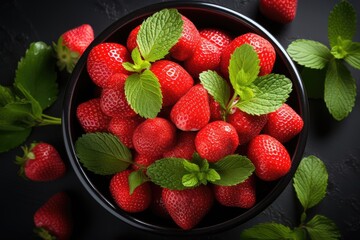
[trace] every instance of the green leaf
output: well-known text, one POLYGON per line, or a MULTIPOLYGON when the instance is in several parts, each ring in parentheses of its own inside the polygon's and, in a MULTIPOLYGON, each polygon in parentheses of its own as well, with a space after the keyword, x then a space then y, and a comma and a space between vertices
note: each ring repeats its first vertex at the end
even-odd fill
POLYGON ((256 115, 260 115, 269 113, 274 111, 280 107, 287 99, 289 95, 292 90, 292 84, 291 80, 287 78, 283 75, 275 74, 267 74, 269 75, 259 77, 254 81, 252 86, 248 86, 253 90, 254 94, 253 98, 246 100, 241 100, 235 105, 240 109, 245 112, 249 114, 256 115))
MULTIPOLYGON (((0 130, 0 140, 1 138, 0 145, 0 153, 2 153, 14 148, 20 145, 27 139, 30 134, 32 129, 30 128, 26 128, 26 129, 11 131, 4 130, 0 130)), ((1 117, 1 112, 0 115, 1 117)))
POLYGON ((7 87, 0 85, 0 107, 2 107, 10 103, 15 101, 15 96, 11 89, 8 87, 7 87))
POLYGON ((0 130, 10 131, 23 130, 32 127, 36 125, 38 119, 33 115, 32 110, 32 105, 29 101, 23 100, 21 101, 12 102, 0 108, 0 130))
POLYGON ((350 47, 352 45, 352 41, 350 40, 342 40, 341 36, 340 38, 339 36, 338 44, 333 47, 332 46, 331 53, 335 58, 339 59, 343 59, 348 54, 347 51, 350 47))
POLYGON ((335 223, 330 219, 324 216, 320 215, 315 215, 306 225, 306 231, 307 229, 309 235, 312 240, 336 240, 341 239, 341 235, 339 230, 335 223))
POLYGON ((137 170, 139 171, 134 171, 130 173, 129 178, 129 184, 130 194, 132 194, 137 187, 146 182, 149 181, 148 177, 146 175, 143 170, 137 170))
POLYGON ((177 158, 164 158, 156 161, 147 168, 147 174, 151 181, 160 186, 166 188, 176 190, 182 190, 186 188, 183 184, 182 180, 183 176, 189 173, 184 167, 183 161, 187 161, 185 159, 177 158))
POLYGON ((247 157, 235 154, 233 155, 229 155, 218 161, 209 166, 216 171, 220 175, 220 179, 213 182, 215 185, 230 186, 235 185, 244 181, 254 172, 255 168, 251 161, 247 157))
POLYGON ((326 46, 319 42, 311 40, 299 39, 294 41, 288 46, 287 51, 291 57, 296 62, 301 65, 309 68, 320 69, 324 68, 333 57, 330 51, 326 46))
POLYGON ((143 60, 139 51, 138 47, 134 48, 131 54, 132 59, 134 63, 126 62, 122 64, 125 69, 130 72, 136 72, 141 73, 143 70, 148 69, 149 69, 151 65, 149 61, 145 61, 143 60))
POLYGON ((200 72, 199 78, 203 86, 214 99, 215 101, 219 103, 222 108, 225 110, 230 98, 230 88, 228 84, 225 79, 224 79, 215 71, 209 70, 201 73, 200 72))
POLYGON ((324 164, 320 159, 315 156, 311 155, 302 159, 293 179, 293 185, 295 189, 297 196, 305 211, 310 208, 318 204, 324 197, 326 193, 327 184, 328 178, 328 174, 326 168, 324 164))
POLYGON ((58 92, 58 87, 56 81, 57 75, 55 69, 56 64, 51 47, 42 42, 34 42, 36 43, 31 43, 29 48, 26 52, 24 57, 20 60, 16 71, 15 84, 21 84, 27 91, 40 105, 43 110, 48 107, 56 100, 58 92))
POLYGON ((119 140, 116 136, 109 133, 88 133, 83 135, 76 141, 75 146, 76 153, 80 161, 88 170, 100 175, 110 175, 125 170, 132 162, 132 156, 130 150, 125 147, 119 140))
POLYGON ((183 27, 183 22, 179 13, 176 9, 163 9, 149 17, 142 23, 137 37, 137 43, 139 47, 140 52, 144 59, 150 62, 154 62, 165 57, 169 52, 172 46, 176 44, 181 35, 183 27))
POLYGON ((306 90, 306 92, 309 98, 318 99, 323 99, 324 95, 324 84, 326 73, 326 68, 322 69, 313 69, 304 67, 301 71, 301 77, 305 86, 306 90))
POLYGON ((240 239, 245 240, 251 239, 252 240, 277 240, 294 239, 292 238, 293 234, 293 232, 289 227, 276 223, 273 222, 269 223, 264 223, 258 224, 254 226, 251 228, 244 230, 240 235, 240 239))
POLYGON ((341 1, 337 4, 336 4, 332 11, 330 12, 328 20, 328 36, 331 48, 338 44, 338 39, 339 35, 342 39, 352 40, 356 32, 356 12, 352 5, 347 1, 341 1))
POLYGON ((356 80, 352 77, 350 72, 342 62, 334 59, 335 60, 331 61, 328 67, 325 80, 324 91, 324 100, 329 111, 334 118, 339 121, 347 117, 352 110, 355 104, 356 94, 356 80))
POLYGON ((185 174, 182 178, 182 184, 186 187, 195 187, 199 185, 200 184, 198 179, 196 175, 196 173, 188 173, 190 174, 185 174))
POLYGON ((141 116, 145 118, 152 118, 156 117, 160 110, 162 106, 162 95, 159 82, 156 76, 149 70, 145 70, 144 72, 140 74, 134 73, 128 77, 125 83, 125 92, 126 98, 130 105, 133 110, 141 116))
POLYGON ((248 85, 254 81, 257 77, 259 73, 260 69, 260 64, 259 66, 260 61, 256 52, 250 44, 244 44, 239 47, 235 49, 235 50, 231 56, 229 64, 229 78, 232 85, 236 93, 238 91, 240 86, 244 86, 248 85))
POLYGON ((198 165, 194 163, 192 163, 189 161, 183 161, 184 168, 189 172, 194 173, 200 172, 200 169, 198 165))
POLYGON ((21 92, 25 99, 26 99, 30 102, 32 109, 32 113, 35 119, 40 119, 42 115, 42 108, 39 103, 39 102, 35 100, 29 92, 25 89, 21 83, 14 83, 16 89, 17 89, 21 92))
POLYGON ((345 61, 353 67, 360 70, 360 43, 358 42, 352 42, 348 47, 346 50, 347 54, 344 59, 345 61))

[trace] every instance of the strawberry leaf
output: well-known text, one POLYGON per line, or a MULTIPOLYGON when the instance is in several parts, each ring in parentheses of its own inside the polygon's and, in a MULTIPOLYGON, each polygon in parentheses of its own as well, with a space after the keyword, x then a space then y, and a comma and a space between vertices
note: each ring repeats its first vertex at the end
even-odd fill
POLYGON ((334 118, 339 121, 343 119, 348 116, 355 104, 356 94, 356 80, 352 77, 350 72, 342 62, 334 59, 335 60, 331 61, 328 67, 325 80, 324 93, 324 100, 329 111, 334 118))
POLYGON ((155 13, 151 16, 146 19, 141 25, 140 29, 137 36, 137 43, 139 47, 140 52, 144 59, 150 62, 154 62, 165 57, 169 52, 172 46, 176 44, 181 35, 183 27, 183 22, 179 13, 176 9, 164 9, 155 13))
POLYGON ((148 177, 146 175, 143 170, 137 170, 139 171, 134 171, 130 173, 128 181, 129 181, 129 185, 130 193, 131 195, 137 187, 146 182, 149 181, 148 177))
POLYGON ((136 73, 133 74, 128 77, 125 83, 125 92, 126 98, 132 109, 141 116, 145 118, 152 118, 156 117, 160 110, 162 106, 162 95, 159 82, 156 76, 149 70, 146 70, 140 74, 136 73))
POLYGON ((274 111, 280 107, 287 99, 289 95, 292 90, 292 84, 291 80, 287 78, 283 75, 275 74, 269 74, 269 75, 258 77, 253 83, 250 87, 253 92, 253 97, 245 100, 241 99, 236 105, 236 107, 249 114, 256 115, 260 115, 269 113, 274 111))
POLYGON ((288 46, 287 51, 293 60, 299 64, 306 67, 316 69, 320 69, 324 68, 332 57, 330 50, 326 46, 319 42, 311 40, 300 39, 294 41, 288 46))
POLYGON ((356 14, 355 10, 351 4, 347 1, 341 1, 337 4, 336 4, 332 11, 330 12, 328 20, 328 36, 331 48, 338 45, 338 39, 339 35, 342 39, 352 40, 356 32, 356 14))
MULTIPOLYGON (((0 145, 0 153, 5 152, 20 145, 27 139, 31 132, 32 128, 24 128, 26 129, 18 130, 0 130, 0 140, 1 138, 0 145)), ((1 112, 0 115, 1 117, 1 112)))
POLYGON ((218 161, 214 163, 210 164, 210 167, 216 171, 219 174, 220 178, 212 182, 217 185, 230 186, 235 185, 244 181, 252 174, 255 168, 251 161, 247 157, 239 155, 233 154, 235 155, 229 155, 218 161))
POLYGON ((132 162, 132 156, 130 150, 123 144, 119 140, 116 136, 108 133, 88 133, 83 135, 76 141, 75 146, 76 153, 81 163, 90 171, 96 174, 103 175, 110 175, 125 170, 132 162))
POLYGON ((15 96, 11 89, 8 87, 7 87, 0 85, 0 107, 2 107, 11 102, 15 101, 15 96))
POLYGON ((306 229, 309 235, 312 240, 336 240, 341 238, 341 235, 339 230, 334 222, 330 219, 324 216, 320 215, 316 215, 307 223, 306 224, 306 229))
POLYGON ((32 127, 36 125, 38 119, 34 115, 32 111, 33 108, 31 102, 26 100, 21 100, 9 103, 3 107, 0 108, 0 130, 7 130, 11 131, 22 130, 32 127))
POLYGON ((244 230, 240 235, 240 239, 245 239, 243 240, 250 239, 256 240, 265 239, 294 239, 296 238, 292 238, 293 234, 293 232, 289 227, 276 223, 272 222, 270 223, 261 223, 256 225, 251 228, 244 230))

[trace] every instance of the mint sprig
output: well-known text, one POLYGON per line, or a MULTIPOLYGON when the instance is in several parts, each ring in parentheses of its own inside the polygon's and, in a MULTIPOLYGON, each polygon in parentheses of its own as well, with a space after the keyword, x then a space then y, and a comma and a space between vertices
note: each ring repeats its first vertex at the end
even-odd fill
POLYGON ((319 42, 311 40, 301 39, 295 40, 288 46, 287 51, 293 60, 303 67, 324 70, 326 73, 323 78, 318 79, 319 75, 315 70, 311 75, 309 71, 302 71, 307 74, 302 74, 306 88, 311 92, 310 97, 316 97, 321 96, 326 104, 327 109, 334 119, 340 121, 347 117, 352 110, 355 104, 356 94, 356 85, 355 81, 352 77, 350 72, 347 68, 347 64, 356 69, 360 69, 360 43, 352 41, 356 31, 356 12, 352 5, 347 1, 341 1, 335 5, 328 18, 328 37, 330 48, 319 42))
POLYGON ((308 221, 307 210, 317 205, 325 197, 328 178, 328 174, 325 165, 320 159, 312 155, 302 159, 298 168, 293 178, 293 185, 297 196, 303 208, 303 213, 301 214, 300 225, 294 228, 293 229, 285 225, 273 222, 258 224, 250 228, 243 231, 240 236, 241 239, 292 239, 296 240, 307 239, 307 234, 312 240, 329 239, 333 240, 340 239, 341 235, 335 223, 330 219, 322 215, 317 214, 308 221))
POLYGON ((230 87, 226 81, 218 74, 214 71, 208 71, 202 72, 199 76, 201 83, 209 93, 220 105, 225 113, 224 119, 226 119, 226 115, 230 113, 232 108, 236 107, 245 112, 252 115, 260 115, 272 112, 279 108, 287 99, 292 89, 292 81, 285 76, 278 74, 269 74, 265 76, 258 76, 260 69, 258 56, 253 47, 248 44, 244 44, 237 48, 236 48, 230 59, 229 68, 229 76, 231 85, 234 90, 234 94, 231 98, 229 97, 230 87))
POLYGON ((126 81, 125 86, 125 93, 127 101, 133 110, 141 116, 145 118, 154 118, 159 113, 162 106, 162 95, 159 82, 155 74, 150 71, 151 63, 164 58, 168 54, 170 50, 177 42, 181 35, 183 23, 180 13, 175 9, 164 9, 155 13, 146 19, 142 23, 136 39, 138 47, 137 47, 132 51, 131 56, 134 63, 123 63, 123 67, 128 71, 133 72, 126 81))

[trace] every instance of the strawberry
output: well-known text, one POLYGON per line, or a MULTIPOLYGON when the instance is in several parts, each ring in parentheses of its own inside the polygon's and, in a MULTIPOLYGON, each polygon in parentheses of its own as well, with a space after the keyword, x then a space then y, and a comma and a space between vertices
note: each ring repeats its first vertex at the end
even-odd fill
POLYGON ((233 40, 231 42, 223 51, 221 55, 220 68, 221 72, 225 77, 229 76, 228 68, 230 60, 232 54, 235 50, 237 48, 243 44, 250 44, 254 49, 257 53, 260 61, 260 71, 259 75, 262 76, 271 73, 275 62, 276 56, 275 49, 269 41, 262 37, 254 33, 247 33, 237 37, 233 40))
POLYGON ((110 192, 117 205, 124 211, 133 213, 137 212, 141 212, 145 210, 150 206, 151 200, 151 191, 150 187, 149 182, 146 182, 137 187, 132 194, 130 194, 129 181, 129 176, 132 170, 124 170, 114 175, 111 179, 109 189, 110 187, 110 192))
POLYGON ((31 180, 36 181, 49 181, 58 179, 65 175, 66 171, 66 167, 60 155, 54 146, 50 144, 43 142, 38 143, 32 143, 29 148, 26 146, 22 147, 24 153, 23 157, 16 156, 16 163, 20 166, 19 175, 31 180))
POLYGON ((227 117, 227 122, 229 122, 236 130, 238 134, 239 138, 239 143, 240 145, 248 142, 254 137, 260 133, 267 121, 267 115, 261 115, 259 116, 255 115, 251 115, 244 112, 237 108, 235 108, 232 113, 230 113, 227 117))
POLYGON ((191 160, 193 155, 195 151, 195 142, 196 132, 187 132, 181 131, 178 135, 178 139, 176 145, 175 145, 163 154, 163 157, 166 158, 174 157, 177 158, 185 158, 183 159, 191 160))
POLYGON ((182 66, 177 63, 167 60, 159 60, 152 64, 150 69, 157 77, 160 84, 163 97, 163 106, 170 106, 175 104, 178 100, 181 97, 193 86, 194 82, 193 78, 189 74, 182 66))
POLYGON ((261 13, 268 18, 276 22, 278 22, 284 24, 288 23, 294 20, 295 16, 296 16, 297 4, 297 0, 260 0, 259 7, 261 13))
POLYGON ((247 209, 253 207, 256 202, 255 179, 253 175, 243 182, 232 186, 226 186, 214 185, 213 188, 215 198, 221 205, 233 207, 238 207, 247 209))
POLYGON ((126 75, 118 73, 119 74, 114 74, 109 83, 110 87, 106 87, 102 89, 100 99, 100 107, 103 113, 110 117, 117 117, 115 116, 124 117, 133 117, 137 115, 135 111, 131 108, 126 98, 124 84, 126 79, 126 75), (117 80, 117 84, 113 83, 115 78, 117 80))
POLYGON ((122 63, 132 61, 129 53, 125 46, 117 43, 105 43, 101 43, 97 45, 91 49, 87 59, 87 70, 90 77, 94 83, 98 86, 103 88, 107 86, 109 80, 114 73, 118 73, 130 74, 123 68, 122 63))
POLYGON ((198 78, 200 73, 207 70, 216 70, 219 68, 221 52, 219 48, 213 43, 206 39, 202 37, 201 36, 199 43, 195 49, 194 54, 184 61, 184 66, 185 68, 194 78, 198 78))
POLYGON ((113 117, 110 121, 108 127, 108 131, 113 134, 117 136, 122 143, 127 147, 129 148, 133 148, 134 146, 133 147, 132 137, 134 132, 137 127, 143 120, 141 117, 137 116, 129 118, 117 117, 113 117))
POLYGON ((198 30, 194 24, 186 17, 182 15, 181 17, 183 21, 183 28, 182 33, 177 43, 170 49, 170 53, 173 58, 179 61, 183 61, 187 59, 192 56, 197 45, 200 40, 200 35, 198 30))
POLYGON ((230 35, 226 32, 222 30, 218 29, 208 28, 206 28, 199 31, 201 37, 202 37, 208 40, 217 46, 221 52, 229 43, 230 43, 232 39, 230 35))
POLYGON ((150 207, 151 211, 155 214, 161 217, 166 219, 170 219, 171 218, 167 210, 166 209, 162 196, 162 189, 160 186, 151 183, 152 199, 152 201, 150 207))
POLYGON ((81 55, 94 39, 94 32, 92 27, 88 24, 84 24, 69 30, 62 34, 58 39, 57 44, 53 42, 53 47, 56 53, 57 60, 57 64, 60 70, 66 69, 67 72, 71 73, 81 55))
POLYGON ((287 142, 300 133, 303 127, 304 123, 302 119, 296 112, 295 110, 285 103, 281 107, 273 112, 269 114, 267 123, 264 128, 264 133, 266 133, 277 139, 279 141, 283 143, 287 142))
POLYGON ((199 223, 209 211, 213 204, 214 198, 213 194, 209 186, 204 185, 200 185, 200 186, 183 190, 172 190, 164 188, 162 192, 162 196, 165 206, 171 217, 178 226, 185 230, 189 230, 199 223))
POLYGON ((210 121, 221 120, 223 120, 223 110, 219 103, 216 101, 214 99, 211 95, 209 95, 209 99, 210 113, 210 121))
POLYGON ((107 131, 108 126, 110 119, 110 117, 106 116, 101 110, 100 103, 100 99, 98 98, 94 98, 89 100, 78 105, 76 113, 78 120, 84 131, 88 133, 91 132, 96 132, 107 131))
POLYGON ((287 150, 279 141, 272 137, 266 134, 260 134, 252 139, 249 143, 248 150, 248 158, 251 160, 255 167, 255 172, 257 176, 261 179, 265 181, 271 181, 276 180, 288 173, 291 167, 291 159, 289 154, 287 150))
POLYGON ((176 129, 172 123, 166 119, 157 117, 153 119, 147 119, 138 126, 135 130, 133 136, 133 144, 136 151, 140 154, 152 156, 158 156, 162 154, 167 150, 174 145, 176 138, 176 129))
POLYGON ((126 45, 129 52, 131 53, 133 49, 137 47, 138 45, 136 39, 137 39, 137 35, 140 29, 141 25, 139 25, 133 29, 130 33, 127 39, 126 45))
POLYGON ((133 161, 132 169, 136 170, 143 169, 144 169, 153 163, 157 160, 162 158, 160 154, 158 157, 157 155, 148 155, 140 154, 136 152, 135 153, 133 161))
POLYGON ((72 233, 73 227, 71 208, 71 201, 68 195, 64 192, 58 192, 49 198, 42 206, 38 208, 34 214, 33 218, 35 226, 35 231, 41 239, 52 239, 65 240, 70 239, 72 233))
POLYGON ((210 118, 210 114, 209 99, 207 91, 203 87, 202 85, 198 84, 192 87, 185 95, 181 97, 178 101, 173 107, 170 114, 171 121, 175 124, 178 129, 185 131, 197 131, 203 127, 209 122, 210 118))
POLYGON ((226 122, 222 121, 215 121, 208 124, 197 133, 195 140, 195 144, 196 150, 202 158, 206 159, 210 162, 215 162, 226 156, 234 153, 239 144, 239 139, 235 128, 230 124, 226 122))

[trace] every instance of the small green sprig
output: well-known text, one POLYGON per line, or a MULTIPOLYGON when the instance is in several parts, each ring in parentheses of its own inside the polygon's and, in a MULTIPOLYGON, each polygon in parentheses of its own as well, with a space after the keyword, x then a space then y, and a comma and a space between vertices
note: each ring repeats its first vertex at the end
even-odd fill
POLYGON ((329 15, 328 22, 328 39, 330 44, 330 48, 319 42, 311 40, 301 39, 295 40, 288 46, 287 51, 293 60, 303 67, 302 76, 310 98, 323 98, 328 109, 333 118, 340 121, 347 117, 350 113, 355 105, 356 93, 356 82, 349 71, 348 66, 352 67, 356 69, 360 69, 360 42, 352 42, 356 32, 356 13, 353 7, 348 1, 343 0, 337 3, 329 15))
POLYGON ((332 240, 340 239, 340 233, 335 223, 330 219, 322 215, 317 214, 309 220, 307 213, 307 210, 319 204, 325 196, 327 187, 328 175, 325 165, 320 159, 312 155, 307 157, 303 158, 293 178, 293 185, 298 199, 303 207, 303 211, 300 218, 300 225, 292 229, 290 227, 274 222, 264 223, 258 224, 251 228, 244 230, 239 237, 242 239, 262 240, 267 239, 280 239, 299 240, 306 239, 317 240, 321 239, 332 240))

